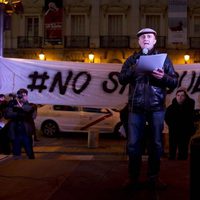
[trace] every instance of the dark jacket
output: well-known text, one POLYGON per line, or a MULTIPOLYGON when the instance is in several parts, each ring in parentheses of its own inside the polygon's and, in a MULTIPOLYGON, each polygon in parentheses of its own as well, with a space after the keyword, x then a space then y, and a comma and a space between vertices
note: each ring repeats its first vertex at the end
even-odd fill
POLYGON ((186 135, 190 136, 194 134, 195 133, 194 118, 194 113, 195 101, 189 97, 187 95, 187 97, 183 104, 178 104, 176 98, 173 99, 172 104, 167 107, 165 115, 165 121, 169 128, 169 132, 171 132, 171 131, 175 134, 186 135))
MULTIPOLYGON (((151 75, 146 73, 136 72, 136 64, 140 56, 143 55, 141 50, 139 53, 136 53, 127 58, 127 59, 123 65, 121 71, 119 75, 119 82, 123 85, 129 84, 129 99, 128 97, 129 105, 129 111, 139 112, 152 111, 157 111, 165 109, 165 100, 167 89, 172 89, 176 88, 178 82, 177 75, 169 58, 167 57, 164 63, 164 76, 161 80, 157 79, 151 75)), ((158 52, 154 49, 148 54, 158 54, 158 52)))
POLYGON ((8 104, 8 105, 5 111, 5 118, 9 120, 9 122, 7 123, 8 133, 8 137, 9 135, 10 139, 14 139, 16 134, 20 134, 18 133, 17 132, 17 126, 21 123, 23 123, 25 130, 27 135, 32 136, 34 133, 34 129, 32 121, 33 119, 33 114, 34 110, 32 105, 28 102, 24 103, 25 104, 21 107, 20 108, 16 106, 17 104, 16 100, 11 100, 8 104))
POLYGON ((1 102, 0 103, 0 121, 4 116, 5 110, 7 106, 8 102, 6 100, 1 102))

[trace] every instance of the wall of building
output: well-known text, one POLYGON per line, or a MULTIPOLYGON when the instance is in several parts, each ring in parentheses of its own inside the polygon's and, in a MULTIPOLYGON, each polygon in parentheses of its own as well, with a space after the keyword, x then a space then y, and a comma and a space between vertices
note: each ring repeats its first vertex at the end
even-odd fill
MULTIPOLYGON (((94 62, 119 62, 123 63, 124 61, 129 55, 138 50, 136 34, 139 29, 146 26, 147 22, 147 16, 154 15, 159 15, 160 17, 159 35, 168 38, 168 0, 89 0, 63 0, 64 15, 63 20, 63 36, 71 36, 71 15, 76 14, 82 14, 86 15, 85 35, 90 37, 89 48, 64 48, 64 44, 58 45, 43 45, 42 48, 46 55, 46 60, 71 60, 76 61, 89 62, 88 57, 89 52, 93 52, 95 56, 94 62), (130 48, 100 48, 100 36, 104 35, 108 35, 108 16, 113 13, 114 15, 121 14, 123 15, 123 26, 122 35, 130 37, 130 48)), ((44 38, 44 11, 45 1, 35 0, 23 0, 24 12, 20 14, 13 13, 11 17, 12 18, 11 29, 4 32, 5 40, 4 44, 5 50, 4 55, 7 57, 31 58, 36 59, 41 50, 41 48, 23 49, 18 49, 18 36, 26 36, 26 17, 39 17, 39 36, 44 38)), ((200 61, 199 53, 199 49, 190 49, 189 44, 189 38, 186 45, 180 44, 166 44, 166 46, 163 50, 167 52, 175 64, 184 64, 183 55, 189 53, 191 58, 190 62, 195 62, 200 61)), ((194 16, 200 16, 200 0, 188 0, 188 9, 187 38, 192 37, 200 37, 194 31, 193 25, 194 21, 194 16)))

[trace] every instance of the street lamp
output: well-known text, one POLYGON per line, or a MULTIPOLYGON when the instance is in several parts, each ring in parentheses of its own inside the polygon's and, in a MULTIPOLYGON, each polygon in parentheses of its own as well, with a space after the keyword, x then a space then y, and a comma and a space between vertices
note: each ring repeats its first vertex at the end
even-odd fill
POLYGON ((184 55, 185 64, 187 64, 190 59, 190 55, 186 54, 187 55, 184 55))
POLYGON ((92 63, 94 63, 94 55, 91 51, 91 53, 89 53, 88 58, 89 58, 89 62, 92 63))
POLYGON ((39 55, 39 59, 42 60, 46 60, 45 54, 44 54, 42 50, 41 51, 39 55))

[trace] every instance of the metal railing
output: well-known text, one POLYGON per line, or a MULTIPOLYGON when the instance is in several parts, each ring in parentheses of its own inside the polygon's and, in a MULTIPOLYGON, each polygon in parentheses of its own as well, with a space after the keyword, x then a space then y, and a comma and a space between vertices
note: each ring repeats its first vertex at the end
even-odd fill
POLYGON ((36 36, 19 36, 17 39, 17 47, 20 48, 42 48, 43 41, 42 37, 36 36))
POLYGON ((157 36, 157 40, 156 47, 159 48, 166 48, 166 36, 157 36))
POLYGON ((100 47, 103 48, 129 48, 130 46, 130 40, 129 36, 100 36, 100 47))
POLYGON ((189 40, 189 47, 192 49, 200 49, 200 37, 190 37, 189 40))
MULTIPOLYGON (((128 36, 100 36, 100 48, 129 48, 130 46, 130 37, 128 36)), ((35 36, 18 36, 17 41, 17 48, 42 48, 43 46, 43 37, 35 36)), ((64 47, 67 48, 89 48, 90 39, 89 36, 65 36, 64 39, 64 47)), ((200 49, 200 37, 189 37, 189 48, 194 49, 200 49)), ((156 47, 161 48, 166 48, 166 36, 157 36, 157 40, 156 47)))
POLYGON ((89 37, 87 36, 65 36, 64 39, 64 47, 67 48, 88 48, 89 46, 89 37))

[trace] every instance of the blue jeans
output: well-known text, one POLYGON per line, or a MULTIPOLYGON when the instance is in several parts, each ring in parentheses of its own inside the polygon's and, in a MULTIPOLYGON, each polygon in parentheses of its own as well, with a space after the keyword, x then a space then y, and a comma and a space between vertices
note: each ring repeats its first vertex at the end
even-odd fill
POLYGON ((34 155, 32 143, 32 137, 27 134, 25 130, 25 127, 22 125, 18 125, 16 128, 15 138, 14 138, 12 142, 13 150, 13 155, 16 156, 21 156, 21 148, 24 147, 26 153, 29 159, 33 159, 35 158, 34 155))
POLYGON ((162 134, 164 123, 164 116, 165 112, 163 111, 157 111, 157 112, 135 113, 129 113, 129 121, 128 123, 129 127, 127 147, 127 150, 129 158, 129 172, 130 178, 136 179, 139 178, 141 166, 142 156, 143 150, 142 145, 144 137, 147 138, 148 161, 148 175, 149 177, 153 176, 157 176, 160 170, 160 159, 163 153, 163 149, 162 134), (148 131, 145 133, 146 122, 147 124, 148 122, 148 131))

